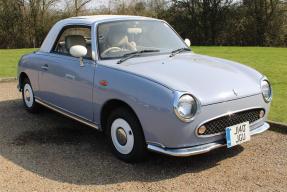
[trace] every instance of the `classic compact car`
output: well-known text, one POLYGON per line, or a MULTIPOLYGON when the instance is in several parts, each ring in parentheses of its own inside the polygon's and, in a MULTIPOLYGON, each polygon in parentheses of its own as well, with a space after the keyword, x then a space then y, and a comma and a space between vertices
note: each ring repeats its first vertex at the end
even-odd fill
POLYGON ((250 140, 250 136, 263 132, 270 127, 266 122, 272 96, 272 92, 270 83, 265 76, 253 69, 239 63, 193 53, 190 49, 190 41, 182 39, 166 21, 151 18, 134 16, 82 16, 61 20, 52 27, 39 50, 31 54, 25 55, 20 60, 18 68, 19 89, 22 93, 25 108, 31 112, 36 112, 40 104, 101 131, 105 133, 111 145, 112 150, 117 157, 127 162, 139 161, 145 158, 148 150, 173 156, 188 156, 208 152, 214 149, 225 146, 229 148, 250 140))

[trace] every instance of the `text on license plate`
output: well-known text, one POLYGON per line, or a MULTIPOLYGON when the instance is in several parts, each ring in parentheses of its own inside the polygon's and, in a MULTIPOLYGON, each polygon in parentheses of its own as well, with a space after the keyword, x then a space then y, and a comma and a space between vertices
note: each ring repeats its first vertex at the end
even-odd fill
POLYGON ((249 122, 245 122, 243 123, 242 123, 232 126, 226 128, 226 135, 227 147, 229 148, 240 144, 250 140, 250 131, 249 122))

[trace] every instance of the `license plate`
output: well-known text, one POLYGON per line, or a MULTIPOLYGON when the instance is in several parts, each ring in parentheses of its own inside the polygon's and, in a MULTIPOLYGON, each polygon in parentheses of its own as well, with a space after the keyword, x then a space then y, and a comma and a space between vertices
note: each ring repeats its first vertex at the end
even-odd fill
POLYGON ((242 143, 246 142, 250 140, 250 131, 249 122, 246 122, 232 126, 226 128, 226 132, 227 148, 230 148, 236 145, 238 145, 242 143))

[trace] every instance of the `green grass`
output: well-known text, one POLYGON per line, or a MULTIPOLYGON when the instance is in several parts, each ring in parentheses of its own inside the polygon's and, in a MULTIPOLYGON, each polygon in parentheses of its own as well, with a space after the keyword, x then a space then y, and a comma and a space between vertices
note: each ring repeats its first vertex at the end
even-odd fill
POLYGON ((239 62, 245 64, 254 68, 268 77, 271 82, 273 90, 273 99, 270 112, 269 119, 275 121, 283 122, 287 123, 287 48, 273 48, 251 47, 192 47, 194 52, 198 53, 227 59, 239 62))
POLYGON ((33 52, 36 49, 0 49, 0 78, 5 77, 16 77, 17 65, 19 60, 22 55, 33 52))
MULTIPOLYGON (((251 47, 201 47, 197 46, 192 48, 195 53, 203 54, 223 58, 236 61, 250 66, 256 69, 268 77, 272 84, 273 90, 273 99, 271 111, 269 119, 275 121, 283 122, 287 123, 287 48, 273 48, 251 47)), ((14 77, 16 74, 16 69, 17 63, 21 55, 32 52, 36 49, 25 49, 3 50, 0 49, 0 77, 14 77)))

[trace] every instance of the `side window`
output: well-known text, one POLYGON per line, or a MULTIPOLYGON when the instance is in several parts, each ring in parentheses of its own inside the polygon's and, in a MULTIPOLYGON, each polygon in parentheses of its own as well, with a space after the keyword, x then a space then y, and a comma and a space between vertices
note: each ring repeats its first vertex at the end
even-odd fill
POLYGON ((57 41, 54 46, 53 51, 55 53, 67 55, 70 55, 69 51, 72 46, 77 45, 81 45, 86 47, 88 51, 86 57, 87 58, 93 58, 91 57, 92 53, 91 36, 91 28, 89 27, 78 26, 74 26, 72 27, 64 28, 61 33, 59 37, 58 36, 57 41))

